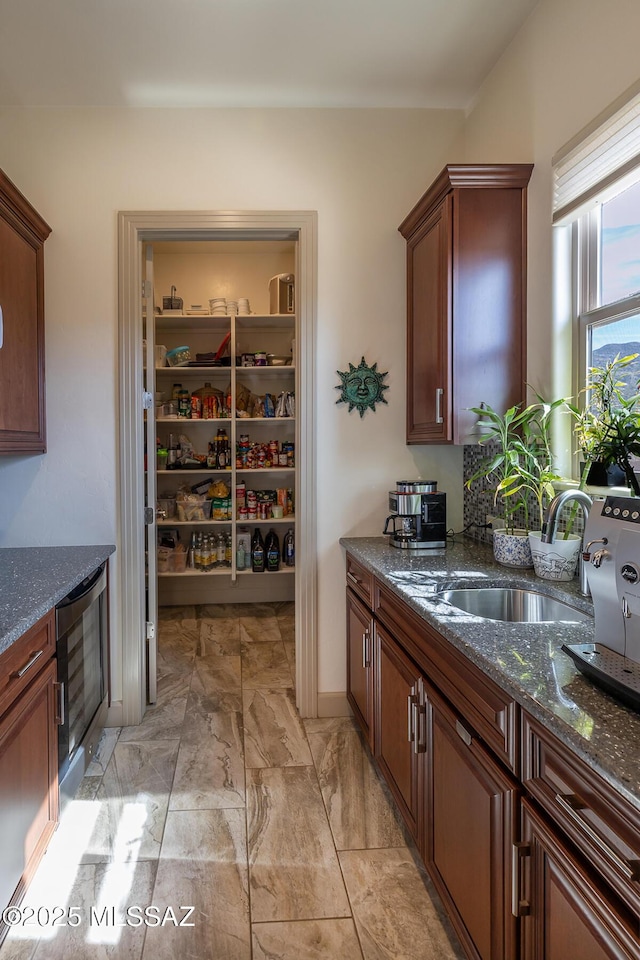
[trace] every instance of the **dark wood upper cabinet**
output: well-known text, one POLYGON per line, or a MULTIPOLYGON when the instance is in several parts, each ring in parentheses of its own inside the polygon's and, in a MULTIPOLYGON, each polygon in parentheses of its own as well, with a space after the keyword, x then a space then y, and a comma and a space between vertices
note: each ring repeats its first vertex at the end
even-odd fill
POLYGON ((501 165, 448 165, 398 228, 407 243, 407 443, 466 443, 477 439, 476 416, 467 409, 485 402, 501 411, 524 400, 526 375, 526 195, 532 164, 501 165))
POLYGON ((10 180, 0 170, 0 454, 31 454, 46 453, 44 341, 44 280, 43 245, 50 232, 50 228, 10 180))

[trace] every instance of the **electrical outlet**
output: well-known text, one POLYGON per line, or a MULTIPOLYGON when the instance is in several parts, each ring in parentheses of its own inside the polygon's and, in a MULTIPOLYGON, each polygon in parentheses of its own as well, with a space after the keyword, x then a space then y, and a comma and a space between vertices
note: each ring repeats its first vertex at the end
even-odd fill
POLYGON ((497 519, 493 514, 487 513, 485 518, 485 522, 488 526, 492 526, 493 524, 497 519))

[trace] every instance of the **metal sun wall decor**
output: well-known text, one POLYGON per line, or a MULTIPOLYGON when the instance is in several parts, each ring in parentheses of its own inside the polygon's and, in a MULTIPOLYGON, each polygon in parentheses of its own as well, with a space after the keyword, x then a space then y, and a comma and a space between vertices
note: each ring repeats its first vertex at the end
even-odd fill
POLYGON ((344 372, 336 371, 342 383, 334 388, 342 392, 336 403, 349 403, 349 413, 356 407, 361 419, 369 406, 374 413, 376 403, 388 403, 382 393, 390 388, 381 382, 388 374, 388 372, 377 372, 377 362, 372 367, 368 366, 363 355, 358 368, 349 362, 349 370, 344 372))

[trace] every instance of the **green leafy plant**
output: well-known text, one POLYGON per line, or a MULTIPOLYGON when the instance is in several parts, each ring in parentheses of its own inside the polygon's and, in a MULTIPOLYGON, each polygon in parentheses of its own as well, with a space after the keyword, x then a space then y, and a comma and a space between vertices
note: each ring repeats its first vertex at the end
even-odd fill
POLYGON ((601 462, 605 467, 616 463, 623 471, 633 494, 640 497, 640 488, 631 463, 631 456, 640 456, 640 393, 626 394, 627 381, 620 379, 621 372, 638 357, 637 353, 623 357, 617 356, 602 367, 589 367, 587 384, 582 392, 585 396, 584 405, 577 406, 567 402, 567 406, 575 420, 574 432, 585 461, 585 466, 579 486, 584 487, 589 468, 593 462, 601 462))
POLYGON ((553 457, 550 438, 550 429, 553 413, 567 402, 563 399, 548 403, 536 393, 536 401, 523 409, 518 405, 511 407, 502 415, 486 404, 471 410, 479 416, 483 432, 481 443, 496 442, 499 451, 484 460, 478 469, 467 481, 467 487, 478 479, 486 478, 494 482, 494 502, 503 505, 506 532, 512 532, 515 527, 514 515, 519 508, 523 510, 525 530, 530 530, 530 512, 529 505, 531 497, 536 501, 538 530, 541 526, 545 509, 555 493, 553 483, 561 478, 553 468, 553 457))

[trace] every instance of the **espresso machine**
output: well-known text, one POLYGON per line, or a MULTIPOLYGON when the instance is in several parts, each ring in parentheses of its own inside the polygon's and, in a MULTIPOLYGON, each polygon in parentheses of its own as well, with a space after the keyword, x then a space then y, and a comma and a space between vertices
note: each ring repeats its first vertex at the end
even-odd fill
POLYGON ((386 519, 383 534, 388 535, 392 546, 402 549, 419 550, 446 547, 446 494, 437 490, 437 481, 397 481, 395 491, 389 491, 389 508, 393 511, 386 519))
POLYGON ((595 643, 565 644, 562 649, 571 656, 579 670, 636 710, 640 709, 640 499, 608 495, 604 500, 594 500, 585 526, 583 562, 586 566, 588 582, 594 605, 595 629, 595 643))

